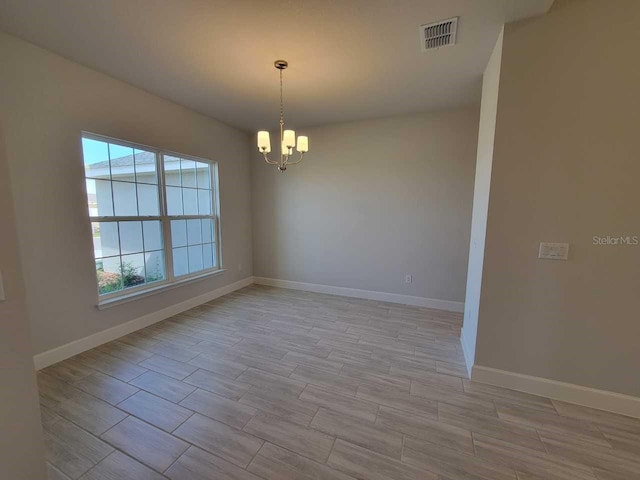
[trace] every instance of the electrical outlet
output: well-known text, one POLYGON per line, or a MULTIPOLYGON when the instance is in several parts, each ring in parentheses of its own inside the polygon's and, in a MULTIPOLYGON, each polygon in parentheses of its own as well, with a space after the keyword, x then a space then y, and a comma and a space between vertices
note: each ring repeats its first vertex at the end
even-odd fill
POLYGON ((405 279, 405 283, 409 284, 412 283, 412 275, 406 275, 405 279))

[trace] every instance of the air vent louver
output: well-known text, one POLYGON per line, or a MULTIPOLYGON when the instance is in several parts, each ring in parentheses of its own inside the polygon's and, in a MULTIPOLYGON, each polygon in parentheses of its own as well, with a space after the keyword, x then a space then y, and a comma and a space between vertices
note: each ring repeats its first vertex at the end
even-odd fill
POLYGON ((420 26, 420 32, 422 49, 423 51, 440 48, 446 46, 454 45, 456 43, 456 39, 458 16, 450 19, 445 20, 430 24, 420 26))

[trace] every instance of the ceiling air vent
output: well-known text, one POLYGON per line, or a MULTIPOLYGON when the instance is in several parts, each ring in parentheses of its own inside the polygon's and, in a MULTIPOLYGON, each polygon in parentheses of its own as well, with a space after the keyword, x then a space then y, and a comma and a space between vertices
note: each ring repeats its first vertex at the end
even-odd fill
POLYGON ((456 38, 458 17, 453 18, 425 25, 420 26, 420 31, 422 50, 426 51, 456 44, 456 38))

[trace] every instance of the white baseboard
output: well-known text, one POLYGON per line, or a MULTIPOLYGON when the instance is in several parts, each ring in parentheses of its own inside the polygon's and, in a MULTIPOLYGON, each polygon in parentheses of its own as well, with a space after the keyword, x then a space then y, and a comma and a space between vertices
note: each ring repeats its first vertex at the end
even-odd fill
POLYGON ((473 365, 471 380, 533 394, 543 396, 562 401, 633 417, 640 418, 640 398, 631 396, 553 380, 516 373, 482 366, 473 365))
POLYGON ((333 286, 292 281, 260 277, 254 277, 254 283, 259 284, 291 289, 301 290, 319 293, 358 298, 374 300, 409 305, 451 311, 460 313, 464 311, 464 303, 460 302, 444 300, 390 293, 333 286))
POLYGON ((94 334, 39 354, 34 356, 34 362, 36 371, 83 352, 91 349, 143 328, 200 305, 247 286, 253 283, 253 277, 247 278, 168 307, 94 334))
POLYGON ((461 330, 461 335, 460 340, 462 349, 469 378, 471 378, 472 374, 472 370, 474 365, 474 359, 471 355, 471 350, 467 343, 467 341, 464 335, 464 330, 461 330))

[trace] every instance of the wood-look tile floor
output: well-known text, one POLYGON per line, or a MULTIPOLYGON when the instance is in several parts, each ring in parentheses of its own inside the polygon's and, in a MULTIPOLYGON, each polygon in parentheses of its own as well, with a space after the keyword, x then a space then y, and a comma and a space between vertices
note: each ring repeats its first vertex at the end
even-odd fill
POLYGON ((619 480, 640 479, 640 420, 468 381, 459 341, 461 316, 443 311, 258 286, 251 286, 48 368, 38 373, 50 479, 121 480, 205 480, 373 479, 378 480, 619 480))

